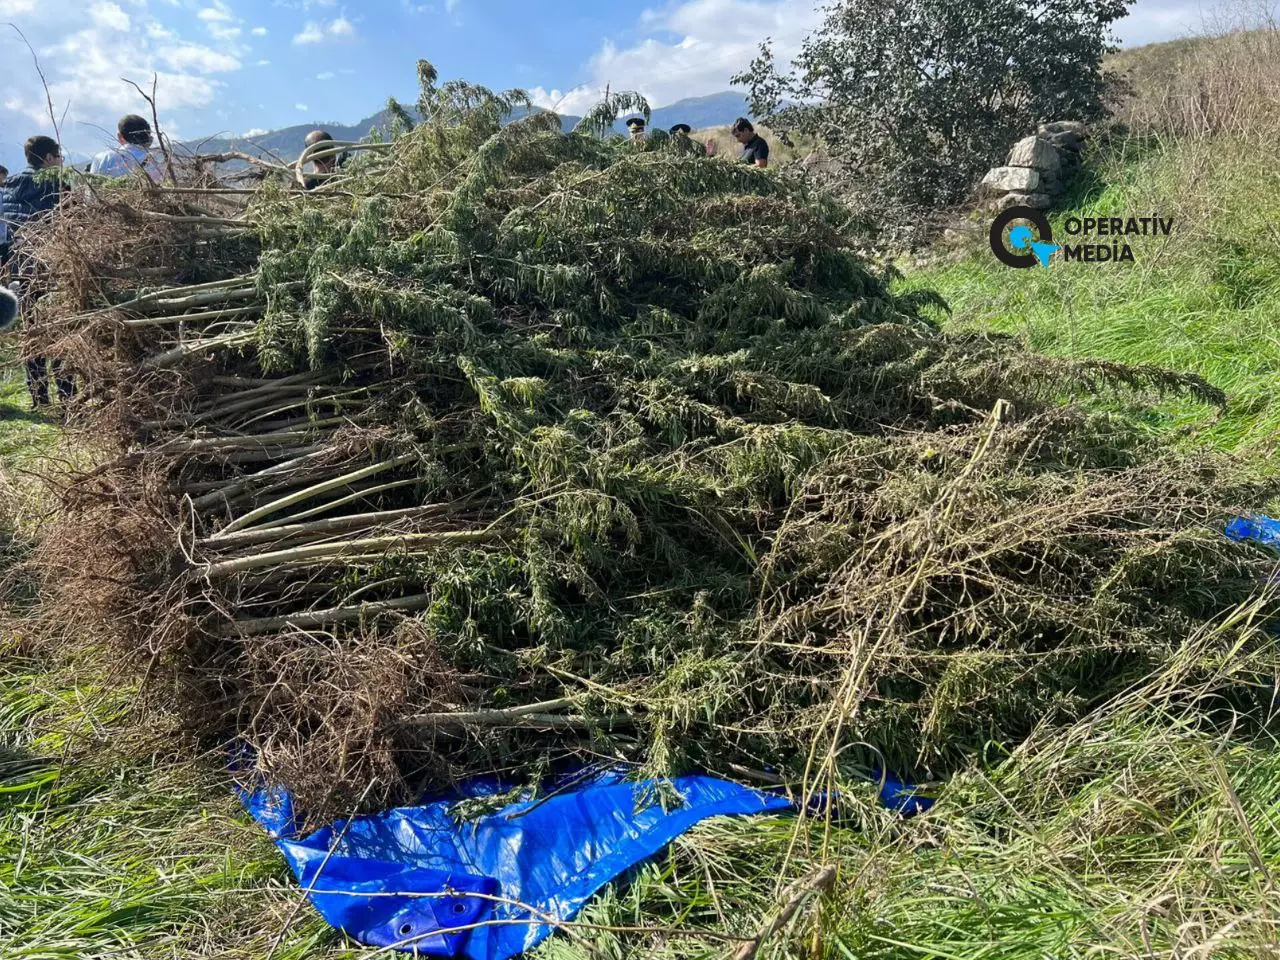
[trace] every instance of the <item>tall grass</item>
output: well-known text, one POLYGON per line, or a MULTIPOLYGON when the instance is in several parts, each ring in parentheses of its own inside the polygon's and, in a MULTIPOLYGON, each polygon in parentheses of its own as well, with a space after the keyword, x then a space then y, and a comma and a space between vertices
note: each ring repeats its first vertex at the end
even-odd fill
POLYGON ((1040 352, 1161 366, 1201 375, 1228 393, 1231 403, 1223 413, 1194 403, 1170 402, 1154 429, 1190 429, 1197 438, 1232 448, 1273 445, 1280 429, 1280 392, 1275 387, 1280 361, 1280 251, 1280 171, 1268 154, 1232 140, 1178 142, 1132 139, 1103 157, 1094 181, 1080 185, 1073 203, 1051 218, 1060 237, 1067 216, 1173 216, 1176 224, 1172 238, 1134 238, 1135 264, 1056 263, 1048 269, 1014 271, 1000 265, 984 246, 956 265, 920 272, 910 283, 937 289, 953 307, 951 323, 1017 334, 1040 352))
POLYGON ((1275 144, 1280 141, 1280 30, 1265 23, 1247 32, 1170 46, 1159 56, 1124 60, 1133 70, 1133 97, 1124 111, 1129 130, 1097 147, 1084 176, 1051 219, 1060 239, 1066 217, 1155 215, 1175 218, 1175 232, 1168 238, 1135 238, 1135 264, 1057 263, 1049 269, 1013 271, 995 262, 984 242, 957 264, 918 272, 909 283, 939 290, 954 308, 951 323, 1015 333, 1043 352, 1157 365, 1200 374, 1229 393, 1231 406, 1223 413, 1190 403, 1169 403, 1152 429, 1182 429, 1195 439, 1233 448, 1273 448, 1280 429, 1280 324, 1280 167, 1275 158, 1275 144))
POLYGON ((280 860, 260 830, 240 814, 226 783, 198 764, 177 762, 163 754, 119 755, 115 740, 128 729, 130 707, 128 691, 95 689, 57 679, 9 655, 0 682, 0 956, 8 960, 103 957, 264 957, 280 932, 278 959, 342 955, 336 935, 306 911, 286 931, 285 922, 297 897, 280 860))

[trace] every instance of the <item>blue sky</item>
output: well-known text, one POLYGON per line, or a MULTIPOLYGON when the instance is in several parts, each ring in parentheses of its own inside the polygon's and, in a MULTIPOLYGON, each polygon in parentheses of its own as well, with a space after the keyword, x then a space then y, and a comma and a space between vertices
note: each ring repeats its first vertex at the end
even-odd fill
MULTIPOLYGON (((643 91, 655 106, 728 88, 728 78, 748 62, 759 40, 772 35, 782 51, 793 50, 818 17, 812 0, 418 0, 0 0, 0 24, 16 23, 36 49, 50 85, 65 145, 81 154, 105 148, 113 139, 116 118, 146 107, 121 77, 147 84, 158 73, 161 122, 175 138, 247 132, 326 120, 353 123, 377 110, 391 93, 412 100, 415 60, 422 56, 434 61, 443 77, 460 77, 500 88, 519 86, 531 91, 541 105, 580 113, 606 84, 643 91)), ((27 136, 51 128, 44 92, 25 48, 11 27, 0 25, 0 162, 12 170, 21 166, 20 144, 27 136)), ((1200 0, 1140 0, 1118 34, 1129 44, 1165 39, 1203 28, 1200 0)))

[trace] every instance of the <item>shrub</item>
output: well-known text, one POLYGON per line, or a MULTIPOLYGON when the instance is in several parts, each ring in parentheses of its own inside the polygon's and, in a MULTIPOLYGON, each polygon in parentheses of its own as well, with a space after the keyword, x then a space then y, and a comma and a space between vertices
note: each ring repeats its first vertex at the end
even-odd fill
POLYGON ((984 170, 999 162, 1011 144, 1041 122, 1065 118, 1091 121, 1104 113, 1103 55, 1108 51, 1108 27, 1125 14, 1132 0, 840 0, 828 8, 825 22, 805 41, 790 73, 778 73, 768 41, 749 70, 734 80, 749 86, 752 111, 777 127, 814 135, 841 168, 845 187, 895 222, 914 211, 961 201, 984 170))

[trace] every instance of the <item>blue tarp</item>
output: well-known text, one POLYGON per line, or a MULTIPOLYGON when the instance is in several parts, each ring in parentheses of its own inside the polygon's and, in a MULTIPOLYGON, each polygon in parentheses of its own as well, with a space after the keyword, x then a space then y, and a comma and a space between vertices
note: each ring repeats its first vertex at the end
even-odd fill
MULTIPOLYGON (((247 809, 275 840, 316 909, 329 924, 367 945, 470 960, 506 960, 534 947, 556 929, 548 920, 569 921, 605 885, 657 853, 696 824, 710 817, 792 811, 788 798, 705 776, 686 776, 663 782, 627 782, 618 770, 567 780, 539 799, 522 800, 479 818, 461 821, 452 813, 457 800, 497 793, 499 784, 477 779, 459 796, 339 822, 300 837, 291 798, 284 791, 263 787, 240 795, 247 809)), ((908 817, 927 810, 934 802, 891 774, 881 776, 880 801, 887 808, 908 817)))
POLYGON ((701 821, 714 816, 758 814, 792 809, 788 799, 705 776, 680 777, 663 784, 628 782, 612 771, 540 799, 515 803, 477 819, 460 822, 450 813, 454 802, 442 800, 335 823, 305 837, 296 837, 292 804, 283 791, 263 789, 241 796, 254 818, 270 832, 318 911, 328 923, 368 946, 413 949, 426 956, 505 960, 531 948, 555 930, 546 920, 570 920, 605 884, 653 855, 701 821))
POLYGON ((1275 549, 1280 550, 1280 521, 1266 516, 1260 515, 1233 519, 1226 528, 1226 534, 1229 539, 1239 542, 1255 542, 1275 549))

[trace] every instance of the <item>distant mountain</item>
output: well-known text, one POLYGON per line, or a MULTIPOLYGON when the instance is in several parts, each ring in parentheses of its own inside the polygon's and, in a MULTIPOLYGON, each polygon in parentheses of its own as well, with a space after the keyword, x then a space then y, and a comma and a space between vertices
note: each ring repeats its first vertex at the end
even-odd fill
POLYGON ((703 128, 730 124, 739 117, 750 116, 746 99, 741 93, 724 92, 705 96, 683 99, 675 103, 652 111, 651 128, 665 130, 677 123, 686 123, 695 130, 703 128))
POLYGON ((186 142, 183 146, 203 154, 238 152, 269 158, 277 158, 292 162, 305 148, 305 138, 312 131, 319 128, 327 130, 337 140, 358 141, 370 135, 373 130, 387 131, 392 121, 389 112, 385 109, 351 126, 334 123, 311 123, 296 125, 250 137, 214 138, 186 142))
MULTIPOLYGON (((306 134, 317 128, 326 129, 336 140, 358 141, 370 135, 373 130, 385 132, 391 127, 391 115, 384 109, 351 126, 334 123, 311 123, 296 125, 250 137, 217 137, 184 143, 184 147, 205 154, 235 152, 290 161, 303 152, 306 134)), ((695 129, 728 124, 738 117, 747 115, 747 102, 741 94, 725 92, 701 97, 688 98, 652 111, 651 128, 664 130, 677 123, 686 123, 695 129)), ((572 130, 581 118, 566 115, 561 117, 562 127, 566 131, 572 130)), ((625 133, 624 117, 619 119, 616 129, 625 133)))

